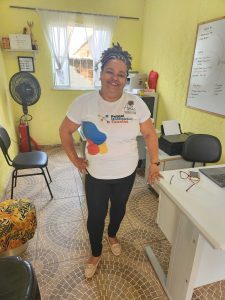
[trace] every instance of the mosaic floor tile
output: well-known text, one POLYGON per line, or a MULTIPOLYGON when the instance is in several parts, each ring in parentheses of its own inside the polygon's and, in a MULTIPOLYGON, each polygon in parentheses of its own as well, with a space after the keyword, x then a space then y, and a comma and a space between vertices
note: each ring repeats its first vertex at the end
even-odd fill
POLYGON ((128 201, 127 208, 127 212, 128 216, 132 223, 134 223, 145 226, 149 227, 150 226, 154 226, 157 215, 158 205, 158 199, 153 196, 149 191, 148 188, 141 189, 139 188, 137 189, 133 189, 133 190, 128 201))
MULTIPOLYGON (((151 241, 160 239, 164 238, 161 231, 156 227, 150 227, 148 231, 142 228, 134 228, 131 226, 129 218, 125 216, 122 222, 119 230, 117 236, 122 247, 124 255, 135 261, 142 260, 149 261, 145 252, 145 245, 151 241)), ((105 225, 104 235, 103 240, 103 250, 111 253, 110 247, 106 241, 108 224, 109 222, 109 217, 107 214, 105 225)))
POLYGON ((147 185, 146 181, 145 180, 143 172, 140 173, 138 172, 137 171, 135 180, 134 184, 134 188, 146 187, 147 185))
MULTIPOLYGON (((72 179, 58 180, 54 180, 52 181, 50 186, 52 191, 53 197, 55 199, 71 197, 79 195, 78 194, 77 187, 74 178, 70 178, 72 179)), ((49 194, 48 190, 44 190, 42 194, 42 198, 47 199, 45 198, 49 198, 49 194)))
POLYGON ((225 280, 224 280, 214 283, 205 285, 194 289, 194 294, 193 292, 192 300, 224 300, 225 298, 225 280))
MULTIPOLYGON (((125 245, 124 241, 123 236, 126 235, 129 230, 130 226, 129 220, 125 216, 122 222, 119 230, 117 234, 117 237, 121 243, 122 249, 125 245)), ((108 232, 107 234, 108 229, 109 219, 109 214, 108 214, 105 221, 105 226, 103 236, 103 240, 102 242, 103 246, 103 250, 104 254, 106 252, 111 253, 111 250, 109 245, 108 244, 107 240, 108 232)))
POLYGON ((154 241, 161 237, 162 240, 162 235, 159 236, 158 229, 153 227, 152 227, 148 230, 146 230, 142 228, 140 229, 133 229, 126 232, 126 234, 121 234, 120 236, 121 244, 123 248, 125 255, 131 259, 132 260, 136 260, 137 262, 140 258, 145 260, 146 262, 148 259, 145 252, 145 246, 149 243, 154 240, 154 241))
MULTIPOLYGON (((119 257, 115 257, 105 239, 107 232, 107 227, 110 215, 107 215, 104 233, 102 260, 94 277, 90 281, 84 278, 84 266, 90 254, 90 246, 86 226, 87 210, 83 183, 80 174, 67 157, 62 147, 58 145, 53 147, 43 147, 49 157, 49 170, 53 181, 50 185, 54 197, 51 201, 43 176, 38 176, 19 178, 18 184, 15 190, 15 197, 31 199, 36 206, 38 225, 34 238, 30 240, 26 251, 22 254, 23 258, 29 260, 34 266, 43 300, 122 300, 135 300, 139 299, 154 300, 164 300, 168 299, 149 261, 144 246, 150 244, 163 269, 167 274, 171 246, 155 222, 158 208, 158 197, 150 191, 145 181, 143 168, 138 170, 133 188, 128 202, 126 214, 117 235, 122 247, 122 253, 119 257)), ((225 280, 196 288, 193 294, 192 300, 219 300, 225 299, 225 280)), ((3 200, 10 196, 10 181, 3 200)), ((81 155, 81 148, 76 144, 77 150, 81 155)))
POLYGON ((99 289, 97 284, 96 277, 90 280, 85 279, 84 274, 84 266, 87 258, 81 260, 75 261, 67 261, 55 264, 49 263, 45 260, 41 267, 35 268, 35 269, 40 287, 41 296, 42 296, 44 300, 55 300, 59 299, 66 300, 87 300, 96 300, 100 299, 99 289))
POLYGON ((52 147, 46 146, 48 147, 43 147, 43 151, 46 151, 48 153, 49 159, 49 163, 53 162, 55 164, 59 164, 69 162, 70 164, 70 162, 69 158, 65 155, 65 151, 64 150, 61 146, 52 147))
POLYGON ((52 201, 55 201, 55 199, 33 199, 35 200, 31 200, 34 205, 35 205, 37 218, 38 224, 42 223, 41 222, 40 218, 39 218, 42 213, 46 211, 44 210, 49 206, 52 201))
POLYGON ((88 213, 87 209, 86 198, 87 197, 83 196, 78 197, 80 198, 80 203, 82 211, 83 216, 86 221, 88 213))
POLYGON ((45 226, 48 223, 55 223, 60 224, 66 222, 73 222, 82 219, 83 217, 80 204, 79 197, 70 197, 72 198, 56 199, 52 199, 39 214, 39 223, 41 223, 45 226))
POLYGON ((76 257, 81 257, 89 255, 90 251, 89 239, 87 234, 86 227, 83 220, 72 222, 66 222, 66 219, 64 223, 46 223, 45 226, 39 226, 38 229, 37 252, 37 260, 41 261, 43 257, 41 254, 43 250, 48 250, 54 253, 57 262, 75 258, 76 257))
POLYGON ((125 256, 115 257, 111 253, 107 254, 104 253, 96 276, 97 283, 99 287, 100 292, 102 299, 160 299, 167 299, 157 278, 151 266, 148 262, 144 262, 140 260, 135 263, 131 263, 129 259, 125 256))
POLYGON ((71 163, 73 172, 75 176, 76 177, 77 177, 81 178, 81 174, 77 168, 71 163))
MULTIPOLYGON (((13 197, 14 199, 25 198, 34 200, 35 199, 41 199, 42 195, 42 192, 45 187, 48 192, 47 187, 43 176, 39 175, 41 176, 31 176, 18 178, 16 187, 14 187, 14 193, 13 197)), ((10 181, 6 189, 5 193, 5 197, 6 199, 10 199, 11 195, 11 181, 10 181)))
POLYGON ((148 243, 151 247, 162 268, 165 274, 169 273, 168 272, 169 263, 169 259, 171 251, 171 246, 169 242, 165 239, 164 239, 148 243))
POLYGON ((50 170, 50 176, 55 179, 53 180, 55 181, 69 179, 74 178, 74 172, 73 168, 75 168, 69 163, 65 163, 67 164, 64 164, 56 166, 50 170))
POLYGON ((80 174, 76 175, 75 176, 75 180, 77 187, 78 195, 80 196, 84 196, 85 194, 84 184, 81 178, 80 174))

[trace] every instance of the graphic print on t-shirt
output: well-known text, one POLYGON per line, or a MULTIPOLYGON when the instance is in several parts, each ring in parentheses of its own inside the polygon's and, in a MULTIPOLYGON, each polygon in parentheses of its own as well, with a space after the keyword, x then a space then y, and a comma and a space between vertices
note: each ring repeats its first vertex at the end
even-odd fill
POLYGON ((136 114, 136 110, 134 105, 134 101, 133 100, 129 100, 126 104, 124 108, 124 112, 127 114, 136 114))
POLYGON ((82 129, 85 136, 87 140, 87 149, 89 154, 94 155, 99 154, 97 153, 103 154, 107 152, 108 151, 106 143, 107 136, 105 134, 98 130, 97 126, 93 123, 88 121, 84 121, 83 123, 82 121, 82 129))
POLYGON ((124 107, 120 110, 120 113, 106 114, 98 114, 98 117, 101 122, 104 122, 108 124, 123 123, 129 123, 129 122, 134 120, 134 117, 132 116, 128 116, 125 114, 131 114, 136 115, 136 109, 133 100, 128 100, 124 107))

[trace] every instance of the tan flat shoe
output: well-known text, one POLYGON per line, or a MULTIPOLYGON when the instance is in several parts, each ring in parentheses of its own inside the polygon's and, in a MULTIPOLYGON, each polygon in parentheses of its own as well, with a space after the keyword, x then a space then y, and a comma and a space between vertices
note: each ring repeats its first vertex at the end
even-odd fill
POLYGON ((101 259, 101 256, 96 264, 93 264, 87 263, 85 267, 85 277, 88 279, 92 278, 96 271, 101 259))
POLYGON ((122 252, 122 248, 120 244, 119 243, 111 244, 111 243, 108 236, 107 235, 106 239, 109 245, 112 252, 115 256, 119 256, 122 252))

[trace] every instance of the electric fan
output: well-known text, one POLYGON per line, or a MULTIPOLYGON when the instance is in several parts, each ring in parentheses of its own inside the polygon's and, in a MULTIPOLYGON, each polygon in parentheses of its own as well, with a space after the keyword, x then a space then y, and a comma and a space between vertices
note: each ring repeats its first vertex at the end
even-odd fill
POLYGON ((19 104, 22 105, 24 115, 28 115, 28 110, 27 106, 33 105, 34 104, 39 100, 41 93, 40 85, 39 84, 37 80, 34 76, 27 72, 19 72, 15 74, 14 74, 10 80, 9 87, 12 98, 19 104))
POLYGON ((20 119, 19 131, 20 135, 21 143, 21 151, 24 152, 31 151, 31 142, 34 144, 36 149, 39 150, 39 147, 35 141, 31 137, 29 133, 29 127, 28 122, 32 120, 32 116, 28 114, 28 106, 35 104, 39 100, 41 93, 41 89, 39 84, 36 78, 31 74, 27 72, 19 72, 14 74, 10 80, 9 85, 10 94, 15 101, 22 106, 23 111, 24 115, 20 119))

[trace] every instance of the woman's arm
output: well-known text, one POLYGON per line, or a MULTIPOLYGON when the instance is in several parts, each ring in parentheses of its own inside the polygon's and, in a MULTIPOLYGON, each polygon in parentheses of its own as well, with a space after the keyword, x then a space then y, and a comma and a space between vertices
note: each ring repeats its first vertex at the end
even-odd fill
POLYGON ((59 131, 62 144, 63 147, 67 155, 73 164, 78 168, 80 172, 86 172, 87 162, 85 158, 81 158, 78 156, 74 146, 73 139, 73 134, 80 126, 80 125, 73 122, 67 117, 65 117, 60 127, 59 131))
POLYGON ((148 183, 154 184, 155 180, 159 180, 161 176, 159 172, 159 166, 156 164, 159 162, 158 157, 158 140, 157 136, 155 132, 155 128, 153 126, 151 119, 149 119, 144 122, 140 124, 140 130, 145 140, 148 152, 150 163, 148 179, 148 183))

